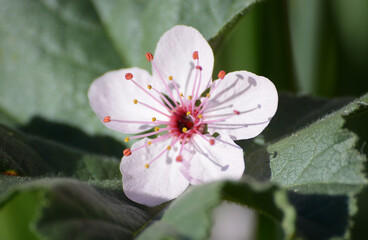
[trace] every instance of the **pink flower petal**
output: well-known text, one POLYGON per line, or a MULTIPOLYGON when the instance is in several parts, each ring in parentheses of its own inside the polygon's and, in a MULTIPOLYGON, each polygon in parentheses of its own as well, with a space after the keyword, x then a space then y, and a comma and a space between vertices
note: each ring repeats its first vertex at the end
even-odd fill
POLYGON ((192 140, 194 144, 193 144, 189 151, 185 151, 183 154, 184 159, 190 158, 190 164, 188 165, 190 176, 190 180, 193 185, 204 182, 208 182, 223 179, 239 179, 243 174, 245 166, 243 156, 243 150, 237 145, 226 135, 222 135, 217 137, 214 145, 210 145, 208 141, 197 135, 192 140))
MULTIPOLYGON (((193 59, 193 52, 198 50, 199 60, 199 64, 202 69, 202 78, 200 86, 200 93, 205 90, 208 82, 212 79, 212 75, 214 60, 212 50, 208 43, 198 31, 192 27, 179 25, 174 27, 163 34, 157 45, 153 60, 165 81, 168 81, 169 76, 173 76, 173 81, 176 81, 180 91, 186 96, 192 95, 196 72, 197 61, 193 59)), ((153 76, 157 79, 161 78, 158 73, 153 67, 153 76)), ((167 92, 161 82, 159 88, 163 91, 167 92)), ((173 85, 169 85, 170 89, 174 89, 173 85)))
MULTIPOLYGON (((179 151, 179 143, 161 157, 149 165, 149 168, 145 168, 145 164, 146 164, 157 156, 169 146, 172 140, 170 138, 165 141, 154 143, 150 146, 132 153, 129 157, 123 157, 120 166, 120 170, 123 176, 123 189, 127 197, 136 202, 149 206, 155 206, 175 198, 181 194, 188 187, 189 183, 187 179, 181 174, 180 169, 181 163, 175 161, 176 158, 179 151)), ((132 145, 132 150, 141 146, 152 140, 148 139, 144 139, 132 145)))
POLYGON ((246 71, 238 71, 227 74, 223 80, 217 80, 218 87, 211 96, 210 101, 203 114, 203 118, 207 120, 226 119, 222 121, 213 122, 208 125, 208 130, 211 134, 215 132, 230 135, 233 140, 253 138, 262 132, 264 128, 268 125, 275 113, 278 105, 278 96, 277 91, 273 83, 266 78, 251 73, 246 71))
MULTIPOLYGON (((152 128, 152 124, 149 124, 152 120, 152 117, 162 120, 167 120, 167 117, 151 109, 139 104, 134 104, 134 99, 136 99, 140 102, 144 102, 164 112, 165 110, 163 106, 159 104, 131 81, 135 81, 148 91, 147 86, 152 78, 147 71, 137 68, 131 68, 129 69, 124 69, 108 72, 96 79, 91 85, 89 89, 88 95, 91 107, 100 118, 102 121, 106 116, 110 116, 112 120, 127 121, 147 121, 148 124, 131 123, 113 121, 105 123, 107 127, 125 133, 132 134, 139 133, 152 128), (133 80, 125 80, 125 73, 133 73, 133 80)), ((150 92, 154 94, 151 90, 150 92)))

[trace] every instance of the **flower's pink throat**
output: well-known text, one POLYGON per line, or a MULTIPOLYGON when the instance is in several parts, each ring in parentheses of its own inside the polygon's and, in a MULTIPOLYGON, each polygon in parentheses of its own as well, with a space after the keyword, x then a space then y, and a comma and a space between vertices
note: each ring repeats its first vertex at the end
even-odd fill
POLYGON ((184 138, 184 137, 189 139, 193 134, 194 133, 199 132, 200 134, 204 134, 205 132, 205 124, 201 124, 201 116, 198 117, 198 114, 196 114, 197 110, 195 110, 193 115, 190 111, 187 111, 185 107, 177 107, 173 112, 170 118, 170 122, 169 126, 171 127, 171 133, 175 135, 177 137, 184 138))

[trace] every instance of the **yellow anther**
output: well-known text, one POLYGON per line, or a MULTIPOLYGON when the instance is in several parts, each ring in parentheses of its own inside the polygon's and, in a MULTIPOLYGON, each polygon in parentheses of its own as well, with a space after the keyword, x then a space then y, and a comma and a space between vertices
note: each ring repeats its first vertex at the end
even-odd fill
POLYGON ((183 97, 184 97, 183 93, 180 93, 180 96, 183 97))
POLYGON ((171 146, 167 146, 167 150, 170 150, 171 148, 171 146))
POLYGON ((139 100, 135 99, 133 100, 134 104, 137 104, 139 102, 137 101, 139 100))
POLYGON ((202 115, 198 115, 197 118, 200 119, 202 118, 202 115))
POLYGON ((173 78, 174 77, 170 76, 167 78, 171 81, 173 78))
POLYGON ((149 164, 145 164, 144 166, 145 168, 149 168, 151 166, 149 164))
POLYGON ((188 99, 191 100, 192 100, 192 96, 188 96, 188 99))
POLYGON ((210 96, 209 92, 208 94, 207 92, 206 97, 209 98, 210 96))
POLYGON ((150 142, 146 143, 150 146, 152 143, 152 141, 148 141, 150 142))
POLYGON ((183 127, 182 130, 183 133, 186 133, 188 129, 185 127, 183 127))
POLYGON ((129 137, 126 137, 124 141, 127 142, 130 140, 129 137))
POLYGON ((152 122, 155 122, 157 120, 154 116, 152 119, 152 122))
POLYGON ((159 127, 155 127, 155 129, 154 129, 156 132, 160 130, 160 128, 159 127))
POLYGON ((187 116, 191 114, 191 112, 189 110, 186 114, 187 116))
POLYGON ((148 90, 149 89, 152 89, 152 86, 151 85, 147 85, 148 90))

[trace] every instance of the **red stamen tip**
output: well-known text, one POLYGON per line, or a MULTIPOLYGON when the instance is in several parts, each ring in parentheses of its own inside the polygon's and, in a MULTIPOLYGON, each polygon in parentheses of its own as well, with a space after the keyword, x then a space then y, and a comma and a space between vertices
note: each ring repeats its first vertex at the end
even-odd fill
POLYGON ((181 155, 178 155, 176 158, 176 162, 182 162, 182 160, 183 160, 181 155))
POLYGON ((130 148, 128 148, 123 151, 124 156, 126 156, 126 157, 131 155, 132 153, 130 148))
POLYGON ((218 73, 218 78, 222 80, 222 78, 223 80, 226 74, 226 72, 222 70, 218 73))
POLYGON ((147 59, 148 63, 149 62, 153 60, 153 56, 152 53, 148 52, 145 54, 145 55, 147 59))
POLYGON ((210 139, 209 143, 210 141, 210 145, 214 145, 215 144, 215 140, 214 139, 210 139))
POLYGON ((110 116, 106 116, 105 118, 104 116, 103 122, 106 123, 111 121, 111 117, 110 116))
POLYGON ((202 71, 202 67, 200 66, 196 66, 196 69, 200 69, 198 70, 202 71))
POLYGON ((133 74, 131 73, 126 73, 125 75, 125 79, 128 80, 132 79, 133 78, 133 74))
POLYGON ((240 113, 240 112, 236 110, 232 111, 237 115, 241 114, 240 113))
POLYGON ((193 59, 195 60, 199 59, 198 52, 199 51, 194 51, 193 54, 193 59))

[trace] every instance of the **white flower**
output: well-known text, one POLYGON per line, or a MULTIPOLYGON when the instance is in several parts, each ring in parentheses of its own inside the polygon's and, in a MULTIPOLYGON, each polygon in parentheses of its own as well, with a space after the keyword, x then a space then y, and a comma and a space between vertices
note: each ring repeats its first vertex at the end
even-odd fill
POLYGON ((219 80, 212 81, 214 57, 209 44, 196 29, 186 26, 175 26, 160 38, 154 56, 150 53, 146 54, 147 59, 152 65, 152 77, 147 71, 137 68, 123 69, 106 73, 94 81, 90 87, 88 94, 91 107, 107 127, 128 134, 140 134, 124 139, 128 141, 134 139, 141 139, 124 152, 120 167, 123 177, 123 188, 126 195, 133 201, 149 206, 154 206, 177 197, 190 185, 221 179, 237 179, 242 176, 244 169, 243 151, 233 140, 246 139, 255 137, 266 127, 277 109, 278 97, 274 85, 266 78, 244 71, 239 71, 226 74, 223 70, 218 74, 219 80), (151 129, 155 130, 148 133, 141 133, 151 129), (219 134, 215 139, 214 132, 219 134), (155 138, 148 138, 160 134, 155 138))

